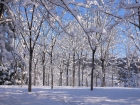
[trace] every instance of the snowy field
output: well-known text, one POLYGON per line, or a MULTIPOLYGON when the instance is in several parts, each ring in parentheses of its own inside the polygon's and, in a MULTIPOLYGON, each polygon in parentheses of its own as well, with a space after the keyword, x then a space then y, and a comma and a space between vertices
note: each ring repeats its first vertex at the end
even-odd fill
POLYGON ((22 87, 18 86, 0 86, 0 105, 140 105, 140 89, 134 88, 120 88, 118 87, 114 88, 110 87, 100 88, 94 88, 94 90, 92 91, 88 90, 90 89, 86 87, 81 88, 77 87, 73 88, 74 87, 54 87, 54 89, 50 89, 50 87, 33 87, 33 88, 32 92, 28 93, 27 91, 27 87, 26 86, 22 87))

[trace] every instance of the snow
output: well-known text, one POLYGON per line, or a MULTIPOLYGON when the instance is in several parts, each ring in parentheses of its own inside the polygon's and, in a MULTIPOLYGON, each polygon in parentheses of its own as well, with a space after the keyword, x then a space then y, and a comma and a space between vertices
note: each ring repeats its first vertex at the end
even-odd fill
POLYGON ((31 92, 27 92, 27 86, 22 86, 24 87, 18 86, 0 86, 0 105, 43 105, 139 105, 140 101, 140 89, 136 88, 132 88, 116 87, 97 87, 92 91, 89 90, 89 87, 58 87, 58 86, 53 88, 55 89, 50 89, 50 87, 44 86, 33 87, 33 91, 31 92))
POLYGON ((88 33, 92 32, 96 32, 101 34, 105 34, 103 35, 107 34, 106 30, 103 28, 98 28, 94 26, 91 26, 91 27, 84 30, 88 33))
POLYGON ((15 71, 16 70, 13 69, 9 70, 8 76, 9 75, 10 77, 11 74, 15 72, 15 71))

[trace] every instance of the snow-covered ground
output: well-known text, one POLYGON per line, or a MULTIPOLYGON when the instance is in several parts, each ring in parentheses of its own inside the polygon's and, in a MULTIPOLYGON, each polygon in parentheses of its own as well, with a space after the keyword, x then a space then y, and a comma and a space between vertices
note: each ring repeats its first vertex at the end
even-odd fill
POLYGON ((93 88, 95 89, 92 91, 88 90, 90 89, 86 87, 74 87, 76 88, 70 87, 54 87, 54 89, 50 89, 50 87, 33 87, 32 92, 27 92, 27 86, 22 86, 24 87, 18 86, 0 86, 0 105, 140 105, 140 89, 134 88, 121 88, 117 87, 111 88, 113 87, 97 88, 93 88))

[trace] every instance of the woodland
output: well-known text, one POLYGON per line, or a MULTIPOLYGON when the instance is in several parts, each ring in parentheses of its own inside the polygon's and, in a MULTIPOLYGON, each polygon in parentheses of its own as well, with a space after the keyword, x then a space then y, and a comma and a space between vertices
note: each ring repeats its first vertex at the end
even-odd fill
POLYGON ((56 86, 85 86, 90 87, 90 91, 95 87, 127 87, 140 88, 140 0, 0 0, 0 85, 27 85, 30 93, 32 90, 32 86, 50 86, 52 90, 56 86))

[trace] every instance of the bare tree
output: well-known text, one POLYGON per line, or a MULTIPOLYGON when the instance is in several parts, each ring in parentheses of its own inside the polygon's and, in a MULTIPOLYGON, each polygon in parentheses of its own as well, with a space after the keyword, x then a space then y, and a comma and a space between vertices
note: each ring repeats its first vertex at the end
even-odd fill
POLYGON ((16 21, 20 21, 22 20, 26 22, 22 23, 26 28, 19 29, 18 32, 20 34, 24 41, 24 43, 29 52, 29 72, 28 91, 31 92, 32 80, 32 66, 33 58, 33 54, 35 47, 35 46, 37 42, 41 31, 42 25, 43 21, 44 23, 43 17, 39 16, 36 15, 39 15, 38 11, 35 7, 35 5, 32 5, 32 6, 24 8, 24 13, 23 11, 19 11, 21 15, 18 18, 17 16, 18 20, 16 21), (22 14, 24 14, 26 15, 22 17, 22 14), (32 12, 29 12, 30 11, 32 12), (24 35, 25 34, 27 35, 24 35))

